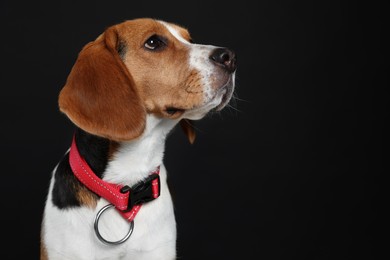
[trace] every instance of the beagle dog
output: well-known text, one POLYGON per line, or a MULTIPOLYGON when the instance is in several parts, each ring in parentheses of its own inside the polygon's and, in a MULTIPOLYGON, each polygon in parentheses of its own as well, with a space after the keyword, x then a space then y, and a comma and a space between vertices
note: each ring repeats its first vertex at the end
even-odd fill
POLYGON ((175 24, 148 18, 142 18, 126 21, 109 27, 99 36, 82 49, 59 95, 59 108, 75 126, 72 145, 53 171, 42 219, 40 259, 87 259, 135 259, 139 260, 176 259, 176 225, 173 205, 166 181, 167 172, 163 164, 164 147, 167 135, 177 124, 181 125, 192 144, 196 135, 189 121, 201 119, 211 111, 221 111, 229 102, 234 92, 236 63, 235 53, 229 49, 209 45, 193 44, 187 30, 175 24))

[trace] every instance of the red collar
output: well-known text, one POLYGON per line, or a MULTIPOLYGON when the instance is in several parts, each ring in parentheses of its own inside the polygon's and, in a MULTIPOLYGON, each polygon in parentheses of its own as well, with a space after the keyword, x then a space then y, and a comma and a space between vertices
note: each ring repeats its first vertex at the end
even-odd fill
POLYGON ((81 156, 79 152, 75 141, 75 137, 73 137, 72 145, 69 154, 69 162, 72 170, 77 179, 93 192, 102 197, 114 205, 121 215, 130 222, 133 221, 136 215, 140 209, 143 203, 157 198, 160 194, 160 190, 159 167, 157 167, 156 171, 152 172, 147 179, 132 187, 109 183, 96 176, 87 163, 81 156))

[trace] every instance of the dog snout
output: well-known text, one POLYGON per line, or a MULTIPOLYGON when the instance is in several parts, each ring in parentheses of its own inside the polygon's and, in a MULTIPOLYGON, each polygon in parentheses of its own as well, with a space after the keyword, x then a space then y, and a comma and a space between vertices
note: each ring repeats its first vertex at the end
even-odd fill
POLYGON ((209 58, 217 65, 222 67, 227 71, 232 74, 236 69, 236 57, 235 53, 231 50, 227 48, 218 48, 213 51, 212 52, 209 58))

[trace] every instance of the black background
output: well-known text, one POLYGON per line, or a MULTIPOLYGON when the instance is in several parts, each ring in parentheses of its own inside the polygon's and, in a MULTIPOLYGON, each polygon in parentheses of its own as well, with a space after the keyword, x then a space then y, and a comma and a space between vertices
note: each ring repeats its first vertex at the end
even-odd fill
POLYGON ((378 221, 381 177, 383 173, 384 112, 387 108, 387 99, 382 91, 388 83, 384 71, 385 62, 382 18, 385 7, 378 3, 360 5, 356 2, 302 1, 273 1, 173 1, 4 1, 0 2, 1 48, 1 168, 2 185, 1 192, 2 259, 38 259, 40 223, 51 171, 70 145, 73 127, 58 109, 57 97, 80 50, 88 42, 94 39, 108 26, 133 18, 150 17, 180 24, 188 28, 195 42, 230 47, 237 52, 238 64, 235 98, 230 107, 217 114, 212 114, 197 123, 197 138, 195 144, 189 145, 179 127, 168 137, 165 161, 172 184, 178 229, 178 257, 185 260, 196 259, 355 259, 359 257, 373 260, 379 248, 377 237, 382 228, 378 221))

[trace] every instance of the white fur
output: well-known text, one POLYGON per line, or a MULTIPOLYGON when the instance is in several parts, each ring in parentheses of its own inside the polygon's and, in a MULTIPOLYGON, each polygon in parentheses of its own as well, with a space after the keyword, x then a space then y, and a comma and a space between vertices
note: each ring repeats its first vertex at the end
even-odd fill
MULTIPOLYGON (((158 260, 175 259, 176 251, 176 226, 172 202, 166 182, 167 173, 163 163, 163 156, 166 136, 178 120, 159 119, 150 115, 147 118, 147 127, 143 135, 137 140, 126 143, 116 156, 114 160, 109 163, 104 174, 104 179, 111 182, 132 185, 145 178, 154 170, 156 166, 160 165, 161 193, 160 197, 153 201, 144 204, 136 217, 134 222, 135 226, 132 234, 128 241, 120 245, 115 246, 103 244, 95 235, 93 227, 94 219, 98 211, 108 203, 105 199, 100 199, 95 209, 79 207, 73 209, 61 210, 52 205, 51 193, 55 176, 52 177, 43 220, 43 236, 49 259, 70 259, 74 260, 111 259, 158 260), (122 257, 112 257, 117 255, 122 257)), ((123 237, 129 228, 129 224, 113 209, 108 209, 102 216, 99 226, 102 235, 109 240, 118 240, 123 237)))

